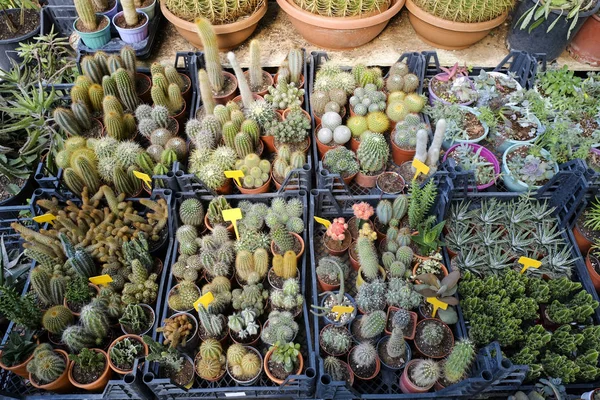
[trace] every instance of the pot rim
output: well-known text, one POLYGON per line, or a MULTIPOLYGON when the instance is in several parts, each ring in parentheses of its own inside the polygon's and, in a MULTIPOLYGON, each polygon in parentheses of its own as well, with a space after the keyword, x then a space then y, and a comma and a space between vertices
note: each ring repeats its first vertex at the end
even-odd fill
MULTIPOLYGON (((37 26, 33 30, 22 35, 18 37, 0 40, 0 45, 4 45, 14 43, 18 43, 30 38, 40 33, 41 25, 41 14, 40 19, 37 26)), ((10 8, 5 10, 5 12, 9 13, 13 12, 18 13, 22 10, 19 8, 10 8)), ((41 12, 41 7, 39 11, 41 12)), ((110 26, 110 20, 109 23, 110 26)))
POLYGON ((478 32, 490 30, 502 24, 508 18, 508 11, 493 19, 488 21, 472 23, 456 22, 446 20, 430 14, 416 5, 412 0, 406 0, 406 7, 411 14, 427 23, 443 29, 460 32, 478 32))
POLYGON ((120 16, 120 15, 124 15, 124 11, 117 12, 112 18, 111 22, 119 32, 121 29, 122 31, 131 32, 140 32, 148 26, 150 19, 147 14, 143 11, 140 11, 143 9, 136 9, 137 14, 141 14, 146 17, 146 20, 144 24, 140 26, 133 28, 124 28, 116 24, 116 18, 120 16))

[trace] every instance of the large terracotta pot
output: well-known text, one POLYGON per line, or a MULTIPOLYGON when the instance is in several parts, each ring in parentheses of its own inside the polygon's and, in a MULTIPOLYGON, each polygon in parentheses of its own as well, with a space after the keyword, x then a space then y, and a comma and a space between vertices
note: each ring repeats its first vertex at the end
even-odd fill
POLYGON ((448 21, 428 13, 423 10, 410 0, 406 0, 406 6, 409 12, 409 19, 419 38, 428 44, 438 48, 453 50, 463 49, 468 47, 483 39, 494 28, 502 24, 508 16, 508 12, 492 20, 478 23, 464 23, 448 21))
POLYGON ((354 17, 348 18, 326 17, 308 12, 295 5, 292 0, 276 0, 283 11, 287 13, 290 20, 296 29, 307 41, 319 47, 330 49, 349 49, 361 46, 371 41, 383 31, 390 19, 400 11, 404 4, 405 0, 395 0, 388 10, 363 18, 354 17))
POLYGON ((573 58, 596 67, 600 67, 600 15, 595 14, 588 18, 572 41, 568 49, 573 58))
POLYGON ((72 386, 69 380, 68 375, 68 371, 70 368, 71 361, 69 360, 68 355, 65 351, 59 349, 55 349, 54 352, 59 354, 65 359, 66 363, 66 367, 64 371, 59 378, 47 384, 42 385, 37 383, 30 373, 29 376, 29 380, 32 386, 39 389, 55 392, 66 392, 71 390, 72 386))
POLYGON ((76 381, 73 376, 73 370, 75 363, 71 363, 68 369, 68 376, 70 383, 79 388, 83 389, 87 391, 100 391, 104 389, 110 378, 112 372, 109 366, 107 353, 100 349, 93 349, 93 350, 104 355, 106 361, 104 370, 101 376, 97 380, 92 382, 88 384, 82 384, 76 381))
MULTIPOLYGON (((227 51, 237 47, 249 37, 254 31, 259 21, 265 14, 267 10, 267 2, 263 2, 265 3, 250 16, 232 24, 214 25, 213 27, 217 36, 218 47, 222 51, 227 51)), ((184 20, 176 16, 167 9, 164 1, 160 1, 160 6, 163 14, 175 27, 180 35, 197 48, 202 48, 202 44, 197 32, 195 24, 184 20)))

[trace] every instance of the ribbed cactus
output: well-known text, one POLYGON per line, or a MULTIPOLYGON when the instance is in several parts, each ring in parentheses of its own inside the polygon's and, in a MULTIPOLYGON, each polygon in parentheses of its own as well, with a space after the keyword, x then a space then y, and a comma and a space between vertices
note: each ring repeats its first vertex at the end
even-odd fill
POLYGON ((280 277, 287 280, 288 279, 295 278, 297 274, 297 262, 296 253, 293 251, 287 251, 281 258, 281 262, 276 266, 275 255, 273 261, 273 266, 275 274, 280 277))
POLYGON ((100 84, 93 84, 88 90, 88 94, 93 111, 98 112, 102 112, 102 103, 104 96, 104 90, 100 84))
MULTIPOLYGON (((89 90, 84 87, 80 86, 77 85, 73 86, 70 92, 71 98, 72 101, 75 102, 79 101, 84 103, 90 107, 91 107, 91 103, 89 97, 88 91, 89 90)), ((84 76, 79 76, 82 77, 84 76)))
POLYGON ((403 218, 406 213, 408 209, 408 197, 405 195, 399 195, 394 201, 392 205, 392 218, 393 218, 399 221, 403 218))
POLYGON ((363 236, 361 235, 357 240, 357 251, 360 264, 360 270, 364 278, 371 281, 379 276, 379 263, 377 251, 373 242, 370 237, 363 236))
POLYGON ((420 361, 419 359, 410 372, 410 377, 413 382, 418 386, 424 388, 430 388, 438 379, 440 375, 440 368, 439 364, 435 361, 430 359, 421 359, 420 361))
POLYGON ((72 102, 71 109, 79 125, 83 131, 89 130, 92 126, 92 122, 90 112, 88 108, 84 103, 80 101, 72 102))
POLYGON ((251 275, 254 271, 254 261, 253 254, 246 250, 242 250, 237 253, 235 263, 235 267, 238 277, 243 280, 247 282, 251 275))
MULTIPOLYGON (((104 75, 102 69, 96 61, 93 56, 84 56, 81 62, 81 68, 84 75, 89 78, 92 83, 99 84, 101 83, 104 75)), ((94 22, 96 19, 96 15, 94 13, 94 22)), ((85 90, 89 90, 89 86, 87 86, 85 90)), ((79 15, 79 9, 77 9, 78 13, 79 15)), ((85 23, 82 18, 82 22, 85 23)), ((88 4, 91 6, 91 3, 88 4)), ((77 2, 76 5, 77 8, 77 2)))
POLYGON ((137 96, 135 86, 135 82, 127 70, 123 68, 118 68, 113 74, 113 78, 114 78, 119 95, 119 97, 125 108, 133 113, 139 104, 139 100, 137 96))
POLYGON ((403 330, 400 328, 394 328, 390 337, 386 345, 386 351, 390 357, 395 358, 403 357, 406 351, 406 346, 405 341, 403 335, 403 330))
POLYGON ((427 323, 422 329, 421 336, 424 342, 430 346, 439 346, 442 342, 444 338, 444 329, 441 325, 431 322, 433 323, 427 323))
POLYGON ((128 131, 124 121, 124 116, 117 113, 109 111, 104 116, 104 123, 107 134, 111 137, 119 141, 128 140, 131 136, 131 132, 128 131))
POLYGON ((115 79, 113 77, 109 76, 104 76, 102 79, 102 87, 105 96, 119 96, 118 91, 115 79))
POLYGON ((234 141, 234 147, 239 158, 243 158, 250 154, 254 152, 254 147, 253 140, 248 133, 240 132, 236 134, 234 141))
POLYGON ((113 169, 113 175, 112 180, 114 184, 115 188, 118 193, 124 193, 127 197, 132 196, 135 192, 136 188, 134 183, 129 177, 126 170, 116 165, 113 169))
POLYGON ((44 269, 40 267, 38 267, 31 271, 30 278, 31 284, 39 299, 46 305, 57 305, 62 304, 66 287, 66 282, 64 278, 60 276, 54 277, 44 269))
POLYGON ((135 27, 138 23, 138 14, 135 5, 134 0, 121 0, 121 4, 123 9, 123 14, 127 27, 135 27))
POLYGON ((224 77, 221 66, 219 55, 216 35, 209 20, 205 18, 201 17, 194 20, 198 31, 198 34, 202 42, 204 57, 206 68, 213 93, 218 94, 224 89, 224 77))
POLYGON ((371 343, 367 342, 363 342, 355 347, 352 351, 352 360, 358 367, 369 368, 375 365, 378 356, 375 347, 371 343))
POLYGON ((401 262, 405 265, 411 265, 413 257, 413 252, 411 248, 407 246, 401 246, 396 253, 396 259, 401 262))
POLYGON ((201 202, 195 198, 191 198, 183 201, 180 206, 179 215, 181 220, 183 224, 190 225, 198 227, 202 225, 205 213, 204 208, 201 202))
POLYGON ((238 82, 238 86, 244 107, 245 108, 249 108, 254 101, 252 92, 244 74, 233 52, 228 52, 227 57, 233 69, 238 82))
POLYGON ((253 139, 254 147, 258 146, 258 143, 260 139, 260 128, 257 122, 251 119, 247 119, 242 122, 241 128, 240 128, 242 133, 243 132, 249 135, 253 139))
POLYGON ((100 185, 100 181, 98 173, 94 164, 91 163, 90 160, 83 156, 74 156, 71 164, 74 170, 81 179, 90 192, 95 193, 99 189, 100 185))
POLYGON ((77 174, 73 168, 65 168, 63 172, 63 179, 68 188, 74 193, 81 194, 85 185, 82 179, 77 174))
POLYGON ((368 314, 363 315, 360 321, 360 333, 363 339, 371 339, 381 334, 384 330, 386 322, 386 315, 384 311, 379 310, 368 314))
POLYGON ((294 236, 283 227, 279 227, 271 233, 271 237, 273 241, 281 253, 285 253, 286 251, 293 250, 295 242, 294 236))
POLYGON ((463 340, 456 343, 455 344, 450 354, 444 363, 443 368, 443 372, 445 380, 450 383, 455 383, 464 378, 475 356, 475 350, 472 342, 467 340, 463 340))
POLYGON ((304 64, 304 55, 302 49, 292 48, 289 52, 287 59, 289 69, 290 73, 290 82, 296 84, 299 88, 300 82, 300 78, 303 72, 304 64))
POLYGON ((61 339, 64 344, 68 347, 71 352, 76 353, 80 352, 84 348, 89 348, 94 347, 96 343, 93 337, 87 332, 83 326, 77 325, 73 325, 68 327, 63 331, 61 339))
POLYGON ((389 147, 383 135, 375 133, 363 134, 359 147, 357 151, 357 156, 360 162, 361 170, 368 173, 372 173, 380 171, 385 168, 389 154, 389 147))
POLYGON ((87 332, 95 338, 97 344, 100 344, 103 339, 107 337, 110 329, 108 317, 107 317, 105 308, 101 306, 99 302, 94 302, 85 306, 81 309, 80 320, 87 332))
POLYGON ((73 315, 69 309, 61 305, 57 305, 52 307, 45 312, 42 318, 42 324, 44 328, 48 331, 53 334, 60 335, 69 325, 73 323, 73 315))
POLYGON ((91 256, 86 250, 82 249, 78 249, 73 256, 66 261, 65 265, 73 270, 79 276, 83 277, 87 279, 88 278, 96 275, 96 267, 94 262, 91 256))
POLYGON ((205 334, 209 337, 216 338, 220 338, 222 335, 224 327, 224 321, 221 315, 216 315, 210 314, 205 307, 202 305, 198 307, 198 315, 200 324, 204 330, 205 334))
POLYGON ((251 59, 249 71, 250 87, 253 92, 258 92, 263 88, 264 84, 264 80, 261 62, 261 52, 260 45, 259 41, 255 39, 250 42, 250 59, 251 59))
POLYGON ((130 46, 125 46, 121 48, 120 55, 123 67, 130 72, 131 76, 134 77, 137 71, 136 60, 136 54, 134 49, 130 46))
POLYGON ((59 353, 55 353, 50 345, 46 343, 38 346, 34 352, 34 358, 27 364, 27 371, 34 377, 38 384, 47 384, 55 381, 64 373, 67 366, 67 362, 59 353))
POLYGON ((388 200, 381 200, 377 205, 376 210, 376 214, 378 219, 380 223, 387 226, 392 217, 392 203, 388 200))
POLYGON ((64 108, 59 108, 54 109, 53 115, 56 122, 62 130, 71 135, 75 136, 80 135, 83 133, 75 116, 72 111, 64 108))
POLYGON ((269 266, 269 256, 267 250, 263 248, 259 248, 253 253, 254 269, 258 275, 261 280, 267 274, 269 266))
POLYGON ((181 89, 176 83, 169 84, 165 76, 158 73, 153 76, 153 86, 151 90, 151 94, 154 104, 160 106, 167 108, 171 116, 178 114, 183 109, 184 101, 181 93, 181 89))
POLYGON ((200 69, 198 75, 199 85, 201 97, 205 115, 212 115, 215 107, 216 103, 212 94, 211 84, 207 73, 205 69, 200 69))
POLYGON ((139 167, 143 170, 142 172, 147 174, 147 175, 151 176, 156 165, 154 161, 150 155, 146 152, 142 152, 138 154, 136 162, 139 167))

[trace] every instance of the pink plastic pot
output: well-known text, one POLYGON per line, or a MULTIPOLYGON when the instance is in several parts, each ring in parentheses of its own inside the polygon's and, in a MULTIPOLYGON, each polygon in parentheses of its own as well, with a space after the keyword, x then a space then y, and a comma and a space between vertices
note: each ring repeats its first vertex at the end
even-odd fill
POLYGON ((116 20, 119 16, 123 14, 123 10, 114 16, 112 20, 113 24, 117 30, 123 42, 132 44, 134 43, 138 43, 144 40, 148 37, 148 26, 149 20, 148 15, 142 12, 138 11, 139 14, 143 14, 146 18, 145 22, 142 26, 135 28, 131 29, 121 28, 116 24, 116 20))
MULTIPOLYGON (((442 103, 447 105, 452 103, 446 101, 440 98, 435 94, 433 90, 432 85, 433 80, 437 78, 439 76, 443 76, 448 75, 444 72, 434 76, 429 82, 428 86, 429 98, 429 104, 432 105, 436 102, 442 102, 442 103)), ((472 101, 464 103, 458 103, 459 105, 468 106, 474 102, 475 100, 472 101)), ((471 86, 475 91, 475 87, 473 81, 469 78, 468 78, 471 86)))
MULTIPOLYGON (((476 152, 481 148, 480 155, 493 164, 495 176, 489 183, 482 185, 477 185, 477 190, 483 190, 488 188, 494 184, 498 177, 500 173, 500 166, 499 162, 492 152, 486 148, 480 145, 472 143, 465 144, 469 146, 476 152)), ((462 144, 457 144, 450 147, 446 153, 444 154, 443 161, 446 161, 447 157, 454 151, 454 149, 462 144)))

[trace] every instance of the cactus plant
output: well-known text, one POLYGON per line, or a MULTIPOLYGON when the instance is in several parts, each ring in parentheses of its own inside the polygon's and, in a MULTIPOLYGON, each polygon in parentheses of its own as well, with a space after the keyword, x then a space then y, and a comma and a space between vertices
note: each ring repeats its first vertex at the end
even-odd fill
POLYGON ((455 383, 463 379, 473 361, 475 354, 474 344, 468 340, 457 341, 454 346, 450 354, 447 358, 443 365, 443 375, 446 381, 450 383, 455 383))
POLYGON ((62 355, 53 351, 52 347, 49 344, 45 343, 38 346, 33 353, 33 358, 27 365, 27 370, 35 379, 39 385, 47 384, 55 381, 65 372, 67 365, 67 360, 64 359, 62 355))
POLYGON ((422 359, 417 361, 412 369, 409 373, 410 375, 410 379, 418 386, 422 388, 430 388, 438 379, 441 373, 441 369, 439 365, 436 361, 428 359, 422 359))
POLYGON ((366 173, 375 173, 384 170, 389 156, 389 147, 383 135, 375 133, 363 134, 359 147, 357 151, 357 155, 360 165, 361 170, 366 173))
POLYGON ((57 305, 47 310, 44 314, 42 318, 42 324, 44 328, 53 334, 60 335, 73 321, 73 315, 69 309, 61 305, 57 305))
POLYGON ((214 95, 222 92, 225 87, 225 79, 222 70, 218 51, 216 35, 209 20, 200 16, 195 21, 199 36, 202 42, 206 69, 212 89, 214 95))
POLYGON ((378 355, 376 349, 371 343, 367 342, 363 342, 358 345, 352 350, 351 357, 352 362, 359 368, 370 368, 376 364, 378 355))
POLYGON ((91 0, 75 0, 74 3, 79 19, 87 31, 92 32, 97 31, 98 27, 98 22, 97 17, 94 11, 94 7, 91 0))

